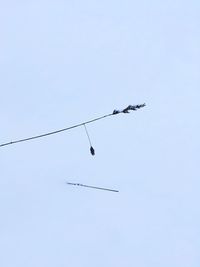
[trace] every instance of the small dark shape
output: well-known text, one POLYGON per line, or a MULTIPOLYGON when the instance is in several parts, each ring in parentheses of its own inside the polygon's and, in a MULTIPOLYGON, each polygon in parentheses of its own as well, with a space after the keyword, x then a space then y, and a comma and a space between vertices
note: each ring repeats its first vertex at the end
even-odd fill
POLYGON ((144 104, 136 105, 130 105, 126 108, 123 110, 121 111, 124 113, 129 113, 130 110, 136 111, 138 109, 142 108, 146 106, 145 102, 144 104))
POLYGON ((130 110, 136 110, 137 109, 136 106, 134 106, 130 105, 121 112, 125 113, 129 113, 130 110))
POLYGON ((118 110, 114 110, 113 113, 113 115, 118 114, 121 112, 118 110))
POLYGON ((121 111, 124 113, 129 113, 130 107, 129 105, 128 107, 121 111))
POLYGON ((93 147, 91 145, 90 150, 91 154, 94 156, 95 155, 95 151, 93 147))

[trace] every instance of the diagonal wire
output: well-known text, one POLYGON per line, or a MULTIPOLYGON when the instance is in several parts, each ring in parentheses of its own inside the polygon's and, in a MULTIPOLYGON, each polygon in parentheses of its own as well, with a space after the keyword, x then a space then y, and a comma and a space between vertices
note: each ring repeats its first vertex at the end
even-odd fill
POLYGON ((30 141, 31 140, 40 138, 56 134, 69 130, 82 126, 86 124, 88 124, 96 121, 107 117, 112 115, 114 114, 110 114, 103 116, 93 119, 89 121, 84 122, 79 124, 68 127, 54 131, 38 135, 26 138, 13 141, 6 143, 0 144, 0 147, 6 146, 22 142, 30 141))
POLYGON ((9 142, 0 144, 0 147, 2 147, 18 143, 30 141, 36 139, 41 138, 52 135, 56 134, 73 129, 81 126, 85 126, 85 124, 93 123, 94 122, 105 118, 111 116, 121 113, 129 113, 130 110, 134 110, 134 111, 141 108, 145 106, 145 104, 140 104, 142 105, 138 105, 132 106, 130 105, 126 108, 120 111, 121 110, 114 110, 113 113, 108 114, 100 117, 98 117, 94 119, 84 122, 68 127, 64 128, 54 131, 48 132, 43 134, 37 135, 22 139, 16 140, 9 142))
POLYGON ((120 191, 112 189, 100 187, 88 185, 77 183, 73 183, 67 182, 68 185, 78 186, 85 187, 93 189, 103 190, 106 191, 114 192, 118 192, 120 191))

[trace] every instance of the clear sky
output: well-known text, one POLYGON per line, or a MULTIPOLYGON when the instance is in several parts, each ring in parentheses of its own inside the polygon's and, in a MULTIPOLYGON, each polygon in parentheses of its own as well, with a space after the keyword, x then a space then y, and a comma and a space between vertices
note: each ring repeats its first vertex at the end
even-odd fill
POLYGON ((200 173, 199 169, 200 131, 199 123, 200 77, 200 2, 196 0, 136 1, 127 0, 121 1, 111 0, 37 1, 9 1, 1 1, 0 14, 0 89, 1 97, 0 114, 1 120, 0 143, 6 142, 65 127, 112 112, 115 109, 125 108, 128 104, 138 104, 146 102, 147 106, 143 109, 129 114, 122 114, 88 125, 88 129, 96 153, 95 157, 90 156, 88 140, 83 127, 57 135, 29 142, 0 148, 0 267, 7 267, 113 267, 147 267, 200 267, 200 173), (69 186, 65 181, 82 183, 118 189, 120 193, 113 193, 69 186))

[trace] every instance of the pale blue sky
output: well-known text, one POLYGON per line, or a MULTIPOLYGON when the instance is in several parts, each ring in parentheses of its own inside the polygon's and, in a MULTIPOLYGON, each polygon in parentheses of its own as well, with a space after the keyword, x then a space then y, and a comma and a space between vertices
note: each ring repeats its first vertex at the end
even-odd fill
POLYGON ((69 126, 125 107, 130 104, 138 104, 146 102, 147 107, 135 113, 109 118, 87 126, 97 155, 93 158, 89 152, 88 142, 83 127, 48 138, 1 148, 0 153, 1 170, 0 183, 0 267, 67 267, 113 267, 147 267, 200 267, 200 193, 199 151, 200 147, 199 107, 200 91, 200 1, 155 1, 112 1, 79 1, 14 1, 1 1, 0 16, 0 73, 1 103, 0 107, 1 121, 0 143, 69 126), (71 181, 113 188, 120 190, 118 194, 72 187, 65 185, 66 181, 71 181))

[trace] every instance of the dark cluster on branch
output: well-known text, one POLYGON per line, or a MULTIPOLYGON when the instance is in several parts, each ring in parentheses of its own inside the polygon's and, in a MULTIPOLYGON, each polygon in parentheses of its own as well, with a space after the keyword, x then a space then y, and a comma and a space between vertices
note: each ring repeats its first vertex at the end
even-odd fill
POLYGON ((132 110, 135 111, 146 106, 145 102, 144 104, 136 105, 130 105, 124 109, 122 110, 115 110, 113 111, 113 115, 121 113, 130 113, 128 112, 132 110))

